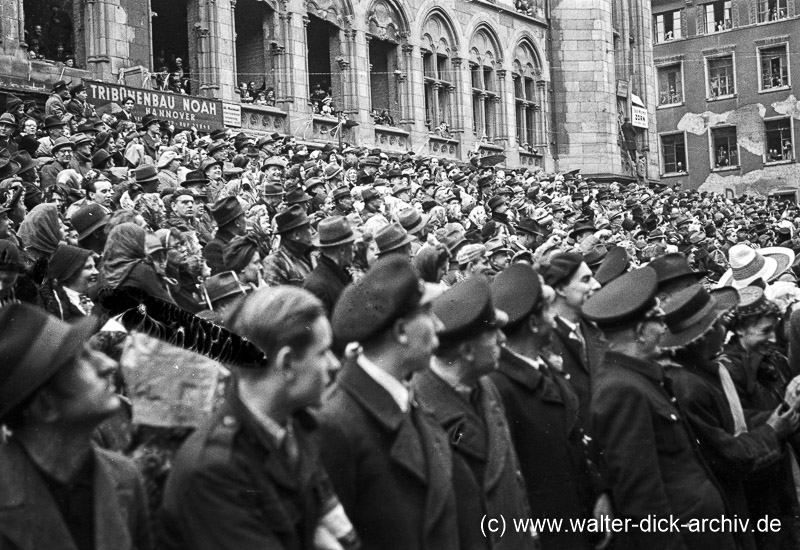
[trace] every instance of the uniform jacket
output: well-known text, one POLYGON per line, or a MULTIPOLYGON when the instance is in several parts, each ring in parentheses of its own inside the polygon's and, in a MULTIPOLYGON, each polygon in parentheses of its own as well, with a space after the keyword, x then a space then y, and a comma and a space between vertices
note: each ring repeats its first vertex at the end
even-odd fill
POLYGON ((330 316, 337 301, 346 285, 353 280, 349 273, 340 267, 332 260, 321 253, 317 265, 305 280, 303 286, 322 301, 328 315, 330 316))
POLYGON ((591 380, 602 363, 606 347, 606 342, 601 332, 593 325, 583 320, 579 323, 582 335, 586 343, 586 351, 584 356, 580 343, 572 333, 572 331, 560 317, 556 317, 556 328, 552 336, 552 343, 553 351, 561 357, 563 361, 562 367, 566 377, 575 389, 580 403, 579 412, 582 425, 590 432, 591 380))
MULTIPOLYGON (((569 383, 543 363, 538 370, 514 352, 504 347, 501 352, 500 369, 489 376, 497 387, 505 410, 512 439, 526 483, 532 518, 554 519, 591 518, 593 505, 602 487, 599 476, 588 459, 587 450, 578 416, 578 400, 573 388, 569 383)), ((543 548, 574 549, 592 549, 591 541, 581 533, 548 533, 540 532, 543 548)))
MULTIPOLYGON (((19 444, 12 438, 7 444, 0 444, 0 550, 20 550, 49 549, 76 550, 75 545, 59 509, 39 471, 19 444)), ((149 530, 145 492, 135 466, 124 456, 93 447, 94 472, 95 534, 95 550, 145 550, 152 547, 149 530)))
POLYGON ((481 526, 484 515, 493 518, 527 518, 529 513, 525 484, 514 448, 498 390, 490 379, 484 377, 479 383, 481 393, 479 410, 475 409, 448 384, 427 368, 412 379, 412 386, 421 405, 433 413, 439 423, 447 432, 453 453, 453 482, 456 496, 459 530, 463 549, 505 549, 522 550, 534 547, 535 539, 528 533, 516 533, 510 526, 504 536, 486 531, 487 537, 483 536, 481 526))
POLYGON ((345 510, 361 539, 363 550, 454 550, 460 548, 455 499, 452 483, 452 459, 446 435, 433 417, 414 404, 408 413, 403 413, 389 394, 351 359, 342 369, 335 383, 325 396, 319 417, 323 461, 345 510))
POLYGON ((282 453, 238 397, 234 389, 213 417, 190 436, 177 454, 165 488, 161 518, 163 538, 158 548, 196 550, 260 550, 269 549, 296 550, 313 548, 313 535, 320 518, 322 506, 320 495, 330 495, 330 483, 319 461, 318 448, 313 439, 314 420, 304 412, 291 419, 299 448, 299 463, 294 472, 282 453))
POLYGON ((287 285, 301 287, 305 278, 309 276, 314 267, 309 252, 303 253, 295 243, 285 240, 280 246, 263 261, 265 282, 270 286, 287 285))
MULTIPOLYGON (((682 524, 692 519, 731 517, 719 488, 696 446, 695 438, 677 401, 669 391, 669 380, 665 379, 662 368, 658 363, 608 352, 601 368, 593 380, 591 409, 594 435, 603 449, 610 484, 618 518, 630 518, 635 524, 651 515, 661 518, 677 517, 682 524)), ((657 531, 648 533, 633 528, 626 533, 616 533, 616 548, 631 549, 658 549, 725 550, 737 547, 730 533, 657 531)))
MULTIPOLYGON (((749 516, 743 480, 757 468, 779 459, 781 446, 773 429, 764 423, 769 413, 746 413, 749 431, 736 436, 733 417, 718 375, 692 365, 668 364, 666 372, 672 383, 672 387, 688 421, 699 441, 702 454, 719 482, 724 494, 734 513, 741 517, 749 516)), ((743 548, 755 549, 755 541, 751 533, 742 533, 739 538, 743 548)))

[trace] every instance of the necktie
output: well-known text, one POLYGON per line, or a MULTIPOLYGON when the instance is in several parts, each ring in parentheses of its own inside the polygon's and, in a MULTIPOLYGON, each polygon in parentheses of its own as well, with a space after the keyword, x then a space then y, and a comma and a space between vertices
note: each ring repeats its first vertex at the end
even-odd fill
POLYGON ((734 384, 727 369, 724 365, 719 365, 718 371, 721 382, 722 388, 728 402, 734 422, 734 435, 738 435, 747 432, 747 427, 743 411, 739 397, 734 384))

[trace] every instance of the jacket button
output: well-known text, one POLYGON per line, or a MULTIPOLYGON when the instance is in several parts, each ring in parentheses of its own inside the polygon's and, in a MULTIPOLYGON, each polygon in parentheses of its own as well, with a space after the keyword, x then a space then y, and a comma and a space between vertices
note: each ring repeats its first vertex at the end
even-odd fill
POLYGON ((677 421, 678 419, 676 415, 675 414, 671 414, 670 417, 673 421, 677 421))
POLYGON ((677 403, 677 398, 675 397, 673 397, 669 400, 673 403, 677 403))
POLYGON ((232 416, 228 415, 223 417, 222 422, 225 427, 233 427, 236 423, 236 419, 232 416))

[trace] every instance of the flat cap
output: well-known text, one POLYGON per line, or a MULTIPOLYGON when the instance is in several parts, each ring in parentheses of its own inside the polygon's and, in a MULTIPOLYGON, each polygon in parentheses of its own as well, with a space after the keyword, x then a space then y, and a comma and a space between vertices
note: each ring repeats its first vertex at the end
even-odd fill
POLYGON ((542 302, 542 286, 539 275, 531 266, 517 262, 495 276, 491 285, 492 300, 497 308, 505 312, 508 317, 508 325, 513 326, 529 316, 534 309, 542 302))
POLYGON ((453 286, 432 302, 433 312, 443 324, 443 328, 438 334, 440 338, 450 340, 468 337, 483 331, 504 326, 508 318, 505 313, 495 310, 492 300, 491 288, 487 280, 481 276, 473 276, 453 286))
POLYGON ((549 264, 542 266, 542 275, 546 284, 554 288, 570 280, 584 261, 582 255, 575 253, 557 253, 551 257, 549 264))
POLYGON ((608 330, 625 328, 644 319, 645 313, 655 305, 658 285, 658 279, 654 270, 647 266, 627 273, 612 281, 598 291, 587 300, 582 309, 584 316, 591 321, 595 322, 601 329, 608 330))
POLYGON ((465 265, 486 256, 486 247, 482 244, 466 244, 457 254, 456 260, 459 265, 465 265))
POLYGON ((424 290, 409 260, 395 256, 379 258, 361 279, 345 288, 336 304, 331 319, 334 336, 340 344, 365 341, 385 330, 393 321, 413 312, 420 303, 424 290))

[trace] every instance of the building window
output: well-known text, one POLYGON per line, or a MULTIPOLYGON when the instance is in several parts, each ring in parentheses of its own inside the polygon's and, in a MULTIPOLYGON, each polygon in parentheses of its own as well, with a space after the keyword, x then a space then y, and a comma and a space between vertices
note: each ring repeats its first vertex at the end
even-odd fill
POLYGON ((778 20, 786 18, 788 15, 788 8, 787 6, 788 0, 758 0, 758 22, 766 22, 778 20))
POLYGON ((711 136, 713 155, 713 168, 720 168, 737 167, 739 163, 736 126, 731 127, 711 128, 711 136))
POLYGON ((765 157, 765 162, 772 162, 793 161, 793 154, 792 126, 790 118, 783 118, 775 120, 765 121, 766 146, 765 157))
POLYGON ((398 68, 397 44, 386 40, 381 40, 374 37, 369 42, 371 108, 371 114, 376 124, 394 126, 399 118, 399 93, 395 72, 398 68))
POLYGON ((181 94, 191 94, 193 85, 197 86, 201 83, 197 80, 199 75, 190 73, 192 69, 189 54, 189 39, 187 2, 179 2, 168 0, 151 0, 151 10, 155 15, 152 21, 153 61, 153 73, 150 84, 155 89, 181 94))
POLYGON ((661 140, 663 160, 663 174, 673 174, 686 173, 686 151, 684 133, 661 136, 661 140))
POLYGON ((239 94, 241 102, 275 107, 277 99, 275 58, 264 45, 275 39, 271 37, 274 13, 267 3, 254 0, 239 0, 234 16, 236 36, 235 44, 236 52, 237 93, 239 94))
POLYGON ((683 103, 682 64, 677 64, 658 68, 659 105, 671 105, 683 103))
POLYGON ((731 0, 718 0, 718 1, 702 5, 703 13, 704 29, 707 34, 724 31, 732 28, 731 7, 731 0))
POLYGON ((761 90, 784 87, 789 85, 789 80, 787 56, 787 48, 785 44, 777 47, 766 48, 759 50, 759 57, 761 72, 761 90))
POLYGON ((541 65, 537 53, 529 42, 523 41, 515 49, 512 67, 512 79, 514 88, 516 141, 521 150, 534 154, 540 154, 546 143, 544 106, 545 102, 545 84, 541 79, 541 65))
POLYGON ((24 33, 30 59, 44 59, 57 62, 70 67, 76 66, 76 44, 72 19, 73 15, 72 1, 63 1, 44 2, 40 0, 24 0, 23 5, 25 17, 24 33))
POLYGON ((333 116, 335 112, 342 109, 342 92, 340 75, 335 59, 341 56, 341 44, 339 38, 339 29, 329 22, 313 15, 309 15, 309 22, 306 28, 308 50, 307 55, 310 102, 313 113, 328 116, 333 116), (334 74, 334 67, 338 69, 334 74))
POLYGON ((486 140, 490 142, 499 137, 498 128, 498 122, 500 118, 500 93, 499 84, 495 70, 495 63, 498 58, 499 47, 495 35, 487 28, 481 28, 474 35, 471 41, 470 56, 470 65, 472 92, 473 114, 473 128, 476 138, 480 141, 486 140))
POLYGON ((682 38, 682 30, 681 26, 682 18, 682 10, 674 10, 674 11, 662 13, 655 16, 656 24, 656 43, 661 43, 682 38))
POLYGON ((723 57, 711 58, 707 60, 709 97, 714 98, 729 96, 735 94, 734 69, 733 55, 728 55, 723 57))
POLYGON ((429 52, 423 52, 426 125, 430 131, 436 131, 444 137, 449 137, 449 129, 451 122, 451 100, 453 71, 448 68, 449 59, 446 55, 429 52), (445 130, 448 135, 444 134, 445 130))

